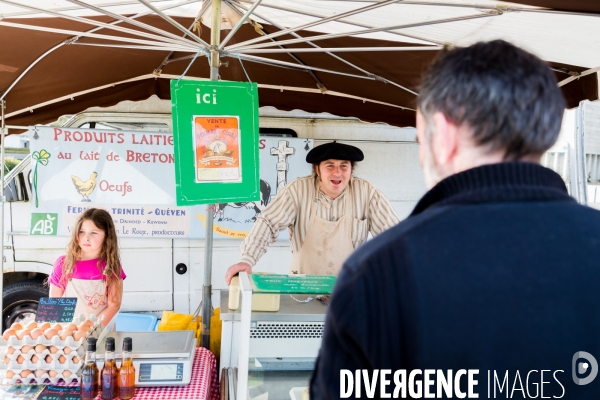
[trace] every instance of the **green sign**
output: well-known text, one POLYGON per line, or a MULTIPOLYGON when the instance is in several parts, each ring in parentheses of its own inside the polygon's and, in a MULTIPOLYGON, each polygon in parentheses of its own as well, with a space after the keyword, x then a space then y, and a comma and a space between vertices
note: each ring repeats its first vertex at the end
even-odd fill
POLYGON ((173 110, 174 152, 177 205, 182 206, 198 204, 208 204, 253 201, 260 200, 259 182, 258 93, 256 83, 212 81, 171 80, 171 95, 173 110))
POLYGON ((58 213, 31 213, 31 228, 30 235, 40 235, 55 236, 57 235, 58 217, 58 213))
POLYGON ((295 276, 291 275, 264 274, 254 273, 249 276, 254 284, 254 292, 296 293, 309 294, 331 294, 333 290, 336 280, 336 276, 306 275, 295 276))

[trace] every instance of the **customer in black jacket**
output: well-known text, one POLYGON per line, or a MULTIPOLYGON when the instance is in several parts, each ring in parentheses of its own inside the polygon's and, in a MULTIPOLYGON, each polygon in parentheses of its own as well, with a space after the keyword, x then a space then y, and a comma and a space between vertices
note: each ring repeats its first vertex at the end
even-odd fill
POLYGON ((429 189, 408 219, 359 248, 345 263, 332 297, 326 321, 323 342, 311 384, 311 399, 368 398, 398 397, 403 398, 475 398, 536 398, 600 399, 600 378, 592 380, 599 369, 595 357, 600 359, 600 212, 580 205, 569 196, 561 176, 539 164, 541 156, 557 141, 565 104, 552 72, 540 59, 503 41, 492 41, 446 52, 438 58, 424 79, 418 99, 417 126, 421 162, 429 189), (375 372, 378 376, 374 386, 365 385, 365 374, 371 385, 375 372))

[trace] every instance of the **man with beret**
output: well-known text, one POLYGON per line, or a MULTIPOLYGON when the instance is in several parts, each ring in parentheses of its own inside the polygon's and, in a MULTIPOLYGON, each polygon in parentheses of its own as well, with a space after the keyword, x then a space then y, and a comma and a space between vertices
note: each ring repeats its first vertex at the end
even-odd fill
POLYGON ((306 161, 313 164, 313 175, 296 179, 284 187, 260 215, 241 247, 242 256, 240 262, 231 266, 227 271, 226 280, 228 285, 232 277, 243 271, 251 274, 253 267, 267 250, 268 245, 276 241, 280 232, 288 227, 293 257, 290 272, 300 274, 337 275, 345 259, 360 245, 366 241, 369 231, 374 236, 397 224, 399 219, 391 204, 377 188, 365 180, 352 176, 355 163, 364 159, 362 151, 357 147, 340 143, 334 141, 315 147, 307 154, 306 161))

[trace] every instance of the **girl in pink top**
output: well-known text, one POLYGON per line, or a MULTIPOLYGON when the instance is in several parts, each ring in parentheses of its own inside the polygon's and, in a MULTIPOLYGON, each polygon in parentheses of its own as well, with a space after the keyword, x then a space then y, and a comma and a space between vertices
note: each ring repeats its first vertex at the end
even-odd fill
POLYGON ((82 214, 74 227, 66 255, 58 258, 55 263, 49 279, 50 289, 50 297, 77 297, 77 303, 75 311, 76 316, 83 314, 87 317, 91 314, 104 317, 103 324, 107 325, 120 309, 123 290, 123 281, 126 277, 121 267, 117 236, 112 218, 109 213, 101 209, 92 208, 87 210, 82 214))

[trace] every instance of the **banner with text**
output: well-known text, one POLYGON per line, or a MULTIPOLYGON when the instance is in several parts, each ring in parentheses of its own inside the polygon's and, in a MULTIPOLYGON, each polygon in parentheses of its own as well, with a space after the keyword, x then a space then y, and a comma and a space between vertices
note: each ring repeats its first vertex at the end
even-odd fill
MULTIPOLYGON (((93 207, 106 209, 113 217, 119 237, 182 238, 204 238, 206 215, 206 205, 177 207, 175 196, 175 178, 172 133, 94 130, 89 129, 42 127, 30 127, 32 167, 32 190, 30 235, 69 235, 79 216, 85 209, 93 207)), ((305 162, 306 153, 314 146, 311 139, 260 137, 259 144, 260 174, 260 201, 215 205, 214 238, 244 238, 258 216, 287 182, 311 173, 311 165, 305 162)), ((279 240, 287 239, 287 232, 283 232, 279 240)))

